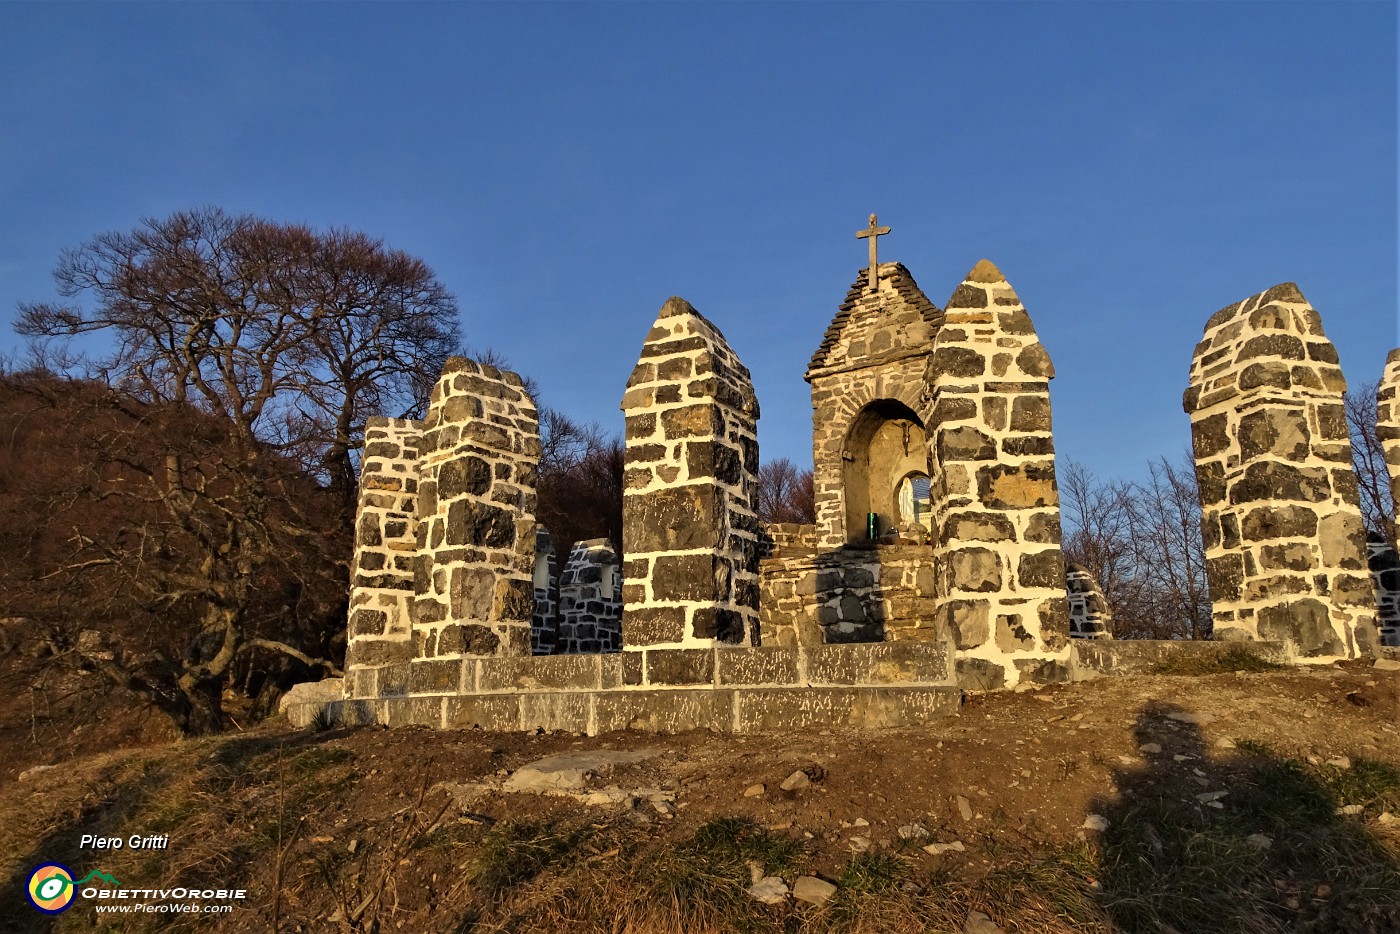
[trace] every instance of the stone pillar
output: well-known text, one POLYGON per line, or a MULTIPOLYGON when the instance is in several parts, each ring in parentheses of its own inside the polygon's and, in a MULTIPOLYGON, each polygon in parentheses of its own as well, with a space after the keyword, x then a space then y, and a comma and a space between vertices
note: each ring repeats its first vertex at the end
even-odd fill
POLYGON ((1377 428, 1389 473, 1392 498, 1397 510, 1397 516, 1392 518, 1400 519, 1400 347, 1389 352, 1377 393, 1377 428))
POLYGON ((1038 669, 1067 646, 1068 621, 1048 383, 1055 371, 1024 307, 997 267, 982 259, 950 298, 927 368, 923 418, 929 440, 934 558, 940 577, 935 616, 962 654, 1003 666, 1009 684, 1038 669))
POLYGON ((558 601, 559 595, 554 546, 548 530, 541 524, 537 524, 533 582, 534 606, 531 621, 532 655, 549 655, 555 652, 558 640, 558 601))
POLYGON ((751 485, 758 466, 756 423, 759 412, 749 375, 716 327, 681 298, 668 299, 646 339, 621 404, 626 420, 626 459, 623 526, 623 630, 625 647, 706 647, 717 643, 750 644, 757 641, 757 520, 751 505, 751 485))
POLYGON ((423 434, 413 629, 417 659, 410 688, 413 693, 456 693, 460 658, 472 656, 522 656, 531 654, 535 533, 535 481, 540 448, 536 410, 518 375, 455 356, 449 359, 433 391, 423 434))
POLYGON ((591 653, 620 651, 622 646, 621 615, 621 577, 618 557, 611 542, 605 538, 579 542, 574 545, 559 581, 558 653, 591 653))
POLYGON ((1375 594, 1366 566, 1366 548, 1343 400, 1346 385, 1318 315, 1294 284, 1286 283, 1223 309, 1210 318, 1194 355, 1184 406, 1190 417, 1197 478, 1203 511, 1202 529, 1216 640, 1274 640, 1288 643, 1300 655, 1352 657, 1375 650, 1375 594))
POLYGON ((355 547, 351 565, 345 688, 347 698, 364 698, 403 693, 413 651, 410 626, 413 597, 417 525, 416 516, 419 470, 420 424, 411 420, 374 416, 367 419, 359 484, 355 547))
POLYGON ((1112 639, 1112 615, 1111 610, 1093 573, 1085 567, 1076 563, 1066 563, 1066 588, 1068 596, 1069 631, 1071 638, 1088 639, 1112 639))

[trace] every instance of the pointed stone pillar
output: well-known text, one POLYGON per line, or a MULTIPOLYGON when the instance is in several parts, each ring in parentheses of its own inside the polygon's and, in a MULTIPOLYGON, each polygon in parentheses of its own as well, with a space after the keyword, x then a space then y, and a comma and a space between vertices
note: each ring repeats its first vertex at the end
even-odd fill
POLYGON ((1198 485, 1203 511, 1202 528, 1216 640, 1281 640, 1303 656, 1350 657, 1375 651, 1375 593, 1367 568, 1367 556, 1343 398, 1346 387, 1335 350, 1325 335, 1320 317, 1293 283, 1285 283, 1225 308, 1210 318, 1195 352, 1183 405, 1190 416, 1198 485))
POLYGON ((951 296, 927 366, 923 418, 928 436, 935 563, 940 575, 936 618, 964 657, 980 658, 1005 669, 1008 684, 1037 671, 1067 646, 1068 621, 1048 383, 1055 371, 1024 307, 999 270, 984 258, 951 296))
POLYGON ((755 425, 759 412, 750 377, 717 328, 681 298, 668 299, 646 339, 621 404, 626 420, 626 463, 623 520, 623 642, 626 649, 662 646, 698 648, 721 644, 752 644, 758 640, 757 521, 751 505, 751 485, 759 464, 755 425))

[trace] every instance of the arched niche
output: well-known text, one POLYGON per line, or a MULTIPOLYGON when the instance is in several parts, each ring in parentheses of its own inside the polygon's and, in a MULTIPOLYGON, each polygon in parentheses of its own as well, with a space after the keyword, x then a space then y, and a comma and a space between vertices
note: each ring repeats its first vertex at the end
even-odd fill
MULTIPOLYGON (((845 495, 847 541, 852 543, 868 541, 868 513, 877 515, 877 537, 884 536, 905 523, 913 510, 911 500, 927 498, 927 480, 930 475, 924 424, 911 408, 896 400, 880 399, 867 404, 853 419, 843 447, 843 487, 845 495), (901 491, 906 501, 901 509, 901 491)), ((928 528, 927 506, 923 504, 920 520, 928 528)))

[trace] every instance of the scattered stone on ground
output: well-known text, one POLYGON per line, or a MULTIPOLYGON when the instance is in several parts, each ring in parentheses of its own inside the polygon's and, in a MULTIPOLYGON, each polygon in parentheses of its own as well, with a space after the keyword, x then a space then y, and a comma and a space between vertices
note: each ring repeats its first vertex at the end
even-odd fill
POLYGON ((965 852, 965 845, 960 841, 953 841, 948 843, 932 843, 922 847, 924 851, 932 855, 941 855, 947 852, 965 852))
POLYGON ((811 782, 806 772, 797 769, 782 782, 780 787, 785 791, 793 791, 802 789, 809 786, 811 782))
POLYGON ((1109 822, 1104 816, 1097 814, 1088 814, 1084 820, 1082 828, 1098 832, 1103 832, 1107 830, 1109 826, 1109 822))
POLYGON ((957 806, 961 816, 964 821, 971 821, 973 818, 973 811, 969 801, 965 796, 959 795, 956 798, 957 806))
POLYGON ((766 786, 762 783, 756 783, 746 788, 744 792, 744 797, 755 797, 763 795, 766 790, 766 786))
POLYGON ((833 884, 814 876, 801 876, 795 882, 792 888, 792 894, 795 899, 812 904, 821 905, 828 901, 837 891, 837 887, 833 884))
POLYGON ((1000 926, 993 922, 989 915, 977 910, 971 910, 968 915, 964 925, 964 934, 1006 934, 1000 926))
POLYGON ((786 902, 790 890, 782 878, 775 876, 765 876, 751 885, 748 890, 751 896, 762 903, 772 905, 786 902))

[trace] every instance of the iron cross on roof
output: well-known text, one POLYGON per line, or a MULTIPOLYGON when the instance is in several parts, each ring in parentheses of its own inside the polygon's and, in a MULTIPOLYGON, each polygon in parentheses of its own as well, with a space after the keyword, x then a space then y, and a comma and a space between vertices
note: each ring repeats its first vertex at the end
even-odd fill
POLYGON ((856 232, 855 236, 860 239, 869 239, 870 272, 868 279, 868 291, 875 292, 878 287, 877 237, 891 233, 891 227, 878 227, 877 215, 873 213, 869 217, 869 229, 856 232))

